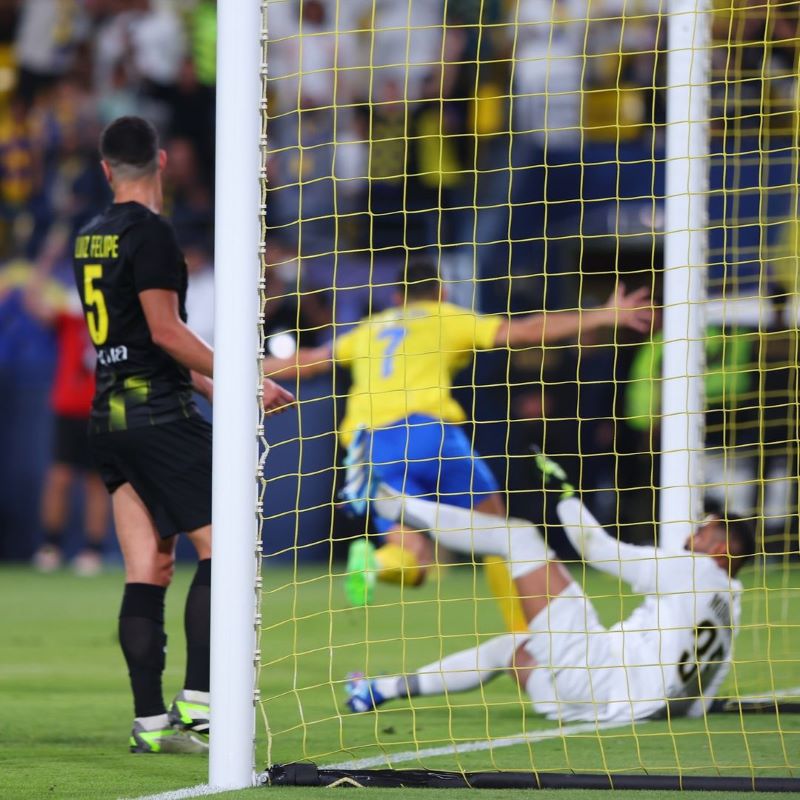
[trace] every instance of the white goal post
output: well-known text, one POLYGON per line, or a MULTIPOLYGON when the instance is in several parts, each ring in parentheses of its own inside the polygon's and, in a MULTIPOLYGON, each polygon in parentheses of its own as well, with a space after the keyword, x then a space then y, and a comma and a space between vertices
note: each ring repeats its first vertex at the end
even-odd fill
POLYGON ((702 512, 702 463, 704 444, 705 381, 705 307, 708 261, 708 228, 710 32, 710 0, 668 0, 667 112, 665 180, 666 188, 665 211, 663 311, 663 355, 661 419, 661 467, 659 504, 660 544, 680 547, 691 533, 702 512))
POLYGON ((226 0, 218 4, 215 252, 215 371, 213 461, 213 533, 211 635, 211 687, 213 730, 210 739, 209 782, 213 788, 240 789, 254 784, 256 601, 258 529, 257 521, 258 403, 258 327, 261 182, 260 132, 261 74, 261 4, 252 0, 226 0))

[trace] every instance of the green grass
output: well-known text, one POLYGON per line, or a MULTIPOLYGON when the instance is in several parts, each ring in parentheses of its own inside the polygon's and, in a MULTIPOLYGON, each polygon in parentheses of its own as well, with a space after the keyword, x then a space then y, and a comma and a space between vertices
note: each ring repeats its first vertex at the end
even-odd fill
MULTIPOLYGON (((345 608, 338 583, 318 570, 302 570, 294 581, 289 570, 267 569, 265 584, 258 765, 312 759, 321 765, 443 745, 450 741, 470 742, 552 728, 553 724, 533 714, 510 680, 503 676, 480 692, 389 704, 376 715, 342 715, 342 680, 350 669, 373 673, 410 670, 476 640, 475 631, 497 633, 500 620, 479 576, 466 569, 445 569, 441 580, 415 591, 380 587, 377 605, 365 611, 345 608)), ((68 574, 41 577, 24 568, 0 568, 2 599, 0 677, 0 796, 14 800, 128 798, 204 783, 207 763, 203 757, 131 756, 125 749, 132 714, 124 664, 116 642, 116 618, 122 583, 121 573, 110 573, 95 580, 79 580, 68 574)), ((706 719, 650 723, 509 747, 411 760, 398 766, 457 770, 506 769, 659 772, 800 775, 800 722, 790 717, 715 715, 706 719)), ((800 685, 800 592, 796 572, 774 568, 766 576, 750 573, 736 665, 726 689, 746 694, 800 685)), ((169 696, 180 687, 183 663, 182 607, 190 572, 180 570, 168 597, 169 655, 164 689, 169 696)), ((592 574, 587 583, 605 622, 612 622, 636 603, 613 582, 592 574)), ((544 792, 536 796, 588 800, 609 795, 599 792, 544 792)), ((317 791, 271 788, 270 796, 303 800, 317 791)), ((480 793, 479 800, 512 799, 521 792, 480 793)), ((459 800, 474 793, 449 790, 445 800, 459 800)), ((251 798, 266 789, 221 796, 251 798)), ((427 800, 431 792, 415 791, 413 797, 427 800)), ((353 792, 341 789, 336 796, 346 800, 353 792)))

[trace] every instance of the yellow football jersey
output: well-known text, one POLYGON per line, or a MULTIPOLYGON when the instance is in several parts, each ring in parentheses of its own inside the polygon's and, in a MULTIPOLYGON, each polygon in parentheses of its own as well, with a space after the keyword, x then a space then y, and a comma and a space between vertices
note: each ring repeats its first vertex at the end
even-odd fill
POLYGON ((422 414, 452 422, 463 422, 467 415, 452 395, 453 377, 469 363, 476 350, 492 348, 503 318, 498 316, 479 315, 450 303, 418 301, 373 315, 345 334, 336 338, 333 351, 335 363, 351 369, 352 383, 340 432, 346 444, 359 427, 376 428, 391 424, 414 414, 422 414))

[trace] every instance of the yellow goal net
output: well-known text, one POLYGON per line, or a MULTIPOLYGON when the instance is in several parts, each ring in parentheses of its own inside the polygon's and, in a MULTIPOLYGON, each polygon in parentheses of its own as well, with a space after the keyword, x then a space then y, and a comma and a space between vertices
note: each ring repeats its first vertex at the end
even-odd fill
POLYGON ((798 127, 800 27, 796 0, 267 0, 263 1, 263 368, 297 394, 297 412, 265 421, 261 471, 257 761, 265 782, 309 784, 795 788, 800 774, 800 574, 798 543, 798 127))

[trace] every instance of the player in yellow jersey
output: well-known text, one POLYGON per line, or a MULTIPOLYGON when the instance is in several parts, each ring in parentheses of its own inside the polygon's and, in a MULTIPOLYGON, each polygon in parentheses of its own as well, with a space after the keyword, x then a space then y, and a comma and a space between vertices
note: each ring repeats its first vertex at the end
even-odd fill
MULTIPOLYGON (((469 364, 478 350, 540 346, 615 325, 644 333, 650 330, 652 308, 645 288, 627 294, 622 285, 604 306, 593 309, 514 316, 477 314, 447 302, 435 265, 428 262, 411 263, 397 294, 395 307, 366 318, 352 330, 336 338, 332 345, 300 350, 288 359, 267 358, 264 368, 271 377, 312 376, 339 366, 349 369, 353 380, 339 432, 350 461, 365 461, 380 473, 381 481, 408 496, 425 497, 503 518, 507 517, 499 485, 484 460, 473 449, 461 425, 468 417, 452 395, 454 376, 469 364)), ((433 545, 425 535, 374 514, 371 519, 385 542, 377 552, 369 538, 353 543, 348 560, 347 596, 354 605, 370 602, 375 578, 414 585, 421 582, 433 558, 433 545)), ((493 593, 499 598, 509 629, 528 629, 505 565, 496 558, 487 573, 493 593)), ((344 486, 352 505, 366 510, 367 502, 359 503, 358 493, 368 488, 344 486)))

